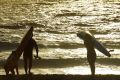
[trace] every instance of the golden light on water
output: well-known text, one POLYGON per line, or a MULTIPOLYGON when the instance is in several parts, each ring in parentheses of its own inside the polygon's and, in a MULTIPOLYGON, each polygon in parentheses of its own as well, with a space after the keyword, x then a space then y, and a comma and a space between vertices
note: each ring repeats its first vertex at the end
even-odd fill
MULTIPOLYGON (((43 60, 44 61, 38 63, 42 63, 48 60, 48 62, 38 65, 42 65, 40 67, 38 66, 32 69, 33 74, 79 74, 83 75, 87 74, 91 74, 91 73, 86 57, 87 52, 82 40, 80 39, 76 36, 76 32, 80 30, 88 30, 92 33, 93 33, 97 40, 98 40, 105 45, 105 47, 109 50, 114 49, 114 52, 111 52, 112 56, 111 58, 105 57, 103 54, 96 50, 97 55, 96 68, 96 74, 120 74, 119 62, 120 54, 119 56, 120 48, 119 50, 120 36, 120 15, 119 17, 120 11, 120 0, 51 0, 21 0, 23 1, 17 0, 0 0, 0 24, 5 25, 12 25, 4 28, 0 26, 0 39, 1 45, 3 45, 0 49, 0 60, 5 60, 11 52, 12 50, 16 48, 17 47, 12 45, 17 44, 18 44, 22 38, 24 33, 26 32, 26 27, 15 28, 15 30, 12 26, 13 26, 17 23, 21 24, 22 25, 31 25, 35 27, 34 32, 34 38, 37 42, 39 46, 39 55, 43 60), (56 67, 56 64, 60 66, 56 67)), ((22 66, 22 70, 20 67, 20 73, 24 75, 24 71, 22 66)), ((3 69, 0 69, 0 74, 5 74, 3 73, 3 69)))

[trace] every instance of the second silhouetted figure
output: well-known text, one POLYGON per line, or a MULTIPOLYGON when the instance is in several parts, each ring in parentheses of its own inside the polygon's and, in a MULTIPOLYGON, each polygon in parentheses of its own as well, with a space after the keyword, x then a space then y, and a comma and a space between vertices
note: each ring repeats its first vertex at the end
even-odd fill
POLYGON ((105 47, 96 40, 94 36, 92 36, 92 34, 88 32, 82 32, 82 31, 78 33, 77 32, 77 36, 82 39, 83 39, 85 47, 86 47, 87 51, 87 59, 89 63, 91 70, 92 75, 94 76, 95 74, 95 65, 96 57, 96 53, 94 48, 95 48, 99 51, 103 53, 105 55, 109 57, 112 55, 108 52, 115 51, 113 50, 108 51, 105 47))
POLYGON ((87 33, 86 34, 81 32, 82 33, 77 33, 77 36, 83 39, 84 40, 84 44, 87 50, 87 59, 89 63, 91 69, 92 75, 95 75, 95 65, 96 57, 96 53, 94 47, 94 43, 92 39, 91 34, 87 33))

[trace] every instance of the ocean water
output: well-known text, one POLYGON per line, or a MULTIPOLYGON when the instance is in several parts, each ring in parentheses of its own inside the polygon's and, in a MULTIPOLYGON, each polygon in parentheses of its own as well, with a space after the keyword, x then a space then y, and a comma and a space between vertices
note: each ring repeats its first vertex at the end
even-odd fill
MULTIPOLYGON (((87 74, 91 74, 90 70, 89 65, 86 58, 86 49, 84 45, 83 46, 83 41, 76 36, 76 33, 81 30, 87 30, 91 32, 95 37, 98 41, 99 41, 109 50, 115 50, 110 54, 113 55, 109 58, 104 55, 98 51, 96 50, 97 55, 96 68, 96 74, 120 74, 120 62, 119 64, 120 58, 120 1, 118 0, 20 0, 22 1, 16 0, 1 0, 0 3, 0 74, 5 74, 5 73, 2 66, 7 58, 11 53, 11 51, 16 49, 16 48, 19 44, 22 38, 28 29, 28 27, 33 26, 34 28, 34 38, 36 41, 39 47, 39 56, 43 59, 41 60, 35 60, 34 58, 32 72, 35 74, 82 74, 80 75, 87 74), (38 64, 40 65, 35 65, 38 64)), ((20 66, 20 74, 24 74, 22 56, 19 64, 20 66)), ((35 55, 35 50, 34 53, 35 55)))

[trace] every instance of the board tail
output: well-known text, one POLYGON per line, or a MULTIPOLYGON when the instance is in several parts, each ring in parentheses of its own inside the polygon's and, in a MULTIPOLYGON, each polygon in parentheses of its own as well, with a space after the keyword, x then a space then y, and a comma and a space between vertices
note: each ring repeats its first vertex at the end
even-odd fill
POLYGON ((110 52, 112 51, 109 51, 103 46, 104 45, 99 42, 94 38, 94 40, 93 38, 95 48, 102 53, 107 56, 110 57, 111 56, 110 52))

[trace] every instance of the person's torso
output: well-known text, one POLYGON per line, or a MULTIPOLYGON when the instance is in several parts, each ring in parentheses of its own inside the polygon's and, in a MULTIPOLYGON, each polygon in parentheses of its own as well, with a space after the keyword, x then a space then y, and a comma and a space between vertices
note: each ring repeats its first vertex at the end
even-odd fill
POLYGON ((33 39, 30 39, 27 45, 24 50, 24 53, 27 54, 29 53, 30 55, 32 52, 34 47, 34 43, 33 39))
POLYGON ((92 37, 90 36, 86 36, 85 41, 84 39, 84 44, 87 49, 87 52, 95 52, 94 45, 93 40, 92 42, 92 37))

